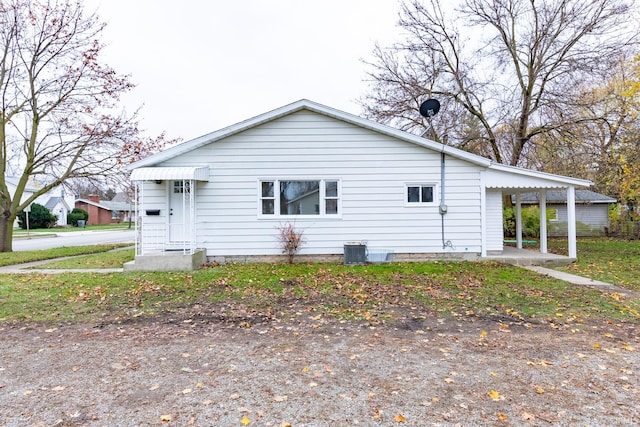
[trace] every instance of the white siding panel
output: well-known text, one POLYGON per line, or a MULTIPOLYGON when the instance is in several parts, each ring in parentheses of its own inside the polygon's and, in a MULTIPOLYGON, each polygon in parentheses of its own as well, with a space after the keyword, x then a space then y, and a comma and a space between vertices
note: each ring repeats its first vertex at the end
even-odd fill
MULTIPOLYGON (((288 221, 304 232, 306 242, 301 254, 341 254, 344 243, 350 241, 367 241, 370 247, 391 249, 398 253, 426 253, 443 252, 441 218, 438 209, 440 194, 440 153, 436 152, 314 113, 298 112, 197 149, 167 162, 162 165, 210 164, 210 182, 198 183, 197 199, 198 247, 206 247, 208 256, 280 254, 276 227, 288 221), (258 218, 258 184, 260 179, 338 179, 341 183, 341 214, 337 217, 258 218), (405 202, 406 183, 423 183, 436 185, 433 204, 422 206, 407 206, 405 202)), ((457 159, 446 158, 445 203, 450 207, 445 217, 445 239, 451 241, 457 252, 481 252, 480 213, 480 167, 457 159)))
POLYGON ((502 251, 504 238, 503 223, 502 195, 501 191, 488 189, 486 193, 486 213, 487 211, 486 227, 487 251, 502 251))

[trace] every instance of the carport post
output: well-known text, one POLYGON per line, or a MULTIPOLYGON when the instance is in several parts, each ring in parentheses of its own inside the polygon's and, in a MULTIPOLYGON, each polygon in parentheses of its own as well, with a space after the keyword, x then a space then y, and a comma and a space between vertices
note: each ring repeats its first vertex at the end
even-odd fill
POLYGON ((577 258, 576 230, 576 223, 575 200, 575 189, 572 185, 567 188, 567 223, 568 245, 568 256, 571 258, 577 258))
POLYGON ((523 245, 522 242, 522 217, 521 194, 516 192, 516 210, 515 214, 516 224, 516 245, 517 249, 522 249, 523 245))
POLYGON ((539 207, 540 215, 540 253, 547 253, 547 227, 546 204, 546 190, 540 190, 540 203, 539 207))

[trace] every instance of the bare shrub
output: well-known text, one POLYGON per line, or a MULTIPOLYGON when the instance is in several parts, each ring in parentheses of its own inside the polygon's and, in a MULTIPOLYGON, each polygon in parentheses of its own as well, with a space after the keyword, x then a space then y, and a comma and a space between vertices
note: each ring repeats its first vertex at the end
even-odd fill
POLYGON ((279 231, 278 238, 283 254, 287 255, 289 264, 293 264, 295 255, 297 254, 301 247, 305 242, 303 234, 305 233, 300 230, 296 230, 295 226, 289 222, 275 227, 279 231))

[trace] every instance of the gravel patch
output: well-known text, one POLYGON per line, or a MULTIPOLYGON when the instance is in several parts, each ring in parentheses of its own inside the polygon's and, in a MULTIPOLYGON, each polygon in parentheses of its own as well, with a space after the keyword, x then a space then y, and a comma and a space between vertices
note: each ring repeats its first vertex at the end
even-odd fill
POLYGON ((425 318, 392 325, 373 325, 325 319, 303 312, 296 321, 230 322, 185 317, 146 319, 127 324, 81 325, 46 325, 0 324, 0 424, 4 426, 290 426, 550 426, 627 426, 640 424, 640 341, 635 325, 597 324, 562 327, 551 325, 511 325, 494 321, 425 318))

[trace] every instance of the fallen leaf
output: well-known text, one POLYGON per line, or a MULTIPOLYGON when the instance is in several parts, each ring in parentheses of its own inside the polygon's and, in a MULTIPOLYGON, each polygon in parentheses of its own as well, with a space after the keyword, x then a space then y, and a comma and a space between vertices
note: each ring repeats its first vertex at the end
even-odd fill
POLYGON ((544 394, 545 392, 545 391, 541 386, 537 385, 535 387, 536 393, 540 394, 544 394))
POLYGON ((535 419, 535 417, 533 415, 526 412, 523 412, 522 415, 523 420, 530 421, 536 420, 535 419))
POLYGON ((502 413, 498 413, 497 415, 500 420, 504 420, 508 418, 507 417, 506 415, 502 413))
POLYGON ((405 423, 406 421, 405 417, 401 414, 399 414, 394 417, 394 421, 398 423, 405 423))
POLYGON ((246 425, 250 424, 250 421, 248 417, 246 416, 244 416, 241 420, 241 424, 246 425))
POLYGON ((489 392, 489 396, 492 400, 496 401, 500 401, 502 398, 498 391, 492 390, 489 392))

